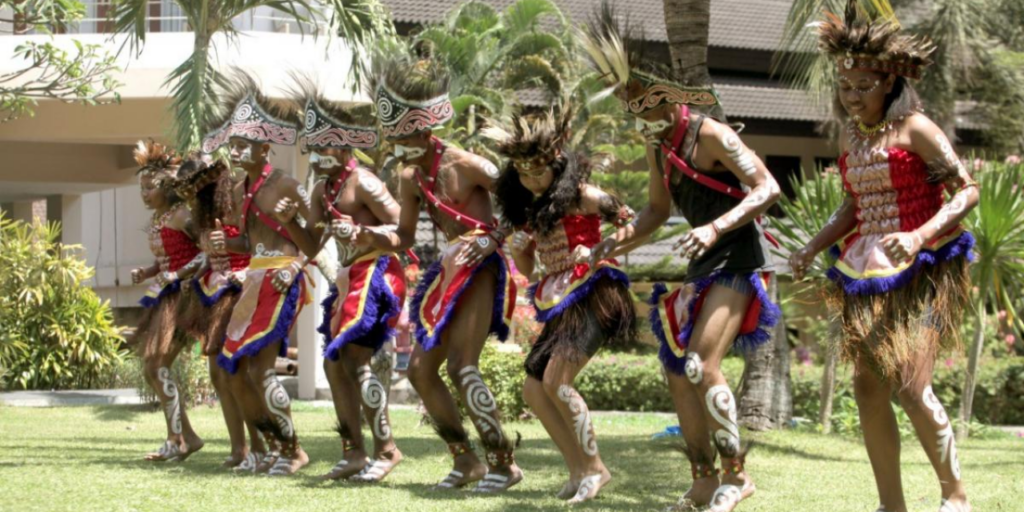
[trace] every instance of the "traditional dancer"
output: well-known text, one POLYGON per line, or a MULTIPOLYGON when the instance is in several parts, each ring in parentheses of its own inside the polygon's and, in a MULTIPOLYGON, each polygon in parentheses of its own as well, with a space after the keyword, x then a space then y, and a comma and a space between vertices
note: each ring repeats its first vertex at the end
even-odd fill
POLYGON ((900 439, 890 399, 894 391, 905 409, 941 483, 941 512, 965 512, 971 510, 963 486, 951 422, 931 387, 934 360, 940 351, 956 348, 964 305, 969 296, 968 262, 974 239, 960 224, 979 200, 978 187, 960 161, 942 130, 921 113, 921 103, 911 83, 929 63, 934 47, 929 41, 900 33, 896 20, 866 20, 859 15, 855 2, 850 1, 843 20, 831 14, 819 25, 820 48, 839 65, 835 110, 838 120, 846 123, 839 164, 847 197, 825 227, 789 260, 797 280, 801 278, 818 253, 830 247, 838 259, 828 275, 837 283, 835 302, 843 327, 842 353, 855 364, 854 389, 868 453, 874 472, 881 504, 878 511, 906 512, 900 472, 900 439))
POLYGON ((500 172, 489 160, 447 145, 430 132, 452 118, 453 109, 448 97, 449 73, 440 63, 430 58, 426 51, 418 61, 404 52, 378 57, 377 110, 385 137, 393 142, 395 155, 406 165, 401 172, 401 218, 396 232, 372 232, 374 246, 388 251, 408 250, 414 243, 420 207, 424 202, 435 225, 450 239, 441 259, 423 275, 410 306, 418 343, 413 355, 408 375, 455 460, 453 470, 436 488, 449 489, 482 480, 475 489, 484 492, 504 491, 524 478, 513 457, 515 444, 502 430, 497 405, 478 369, 479 355, 490 332, 503 340, 507 337, 516 293, 502 249, 504 236, 494 221, 489 191, 494 189, 500 172), (483 465, 471 448, 453 398, 437 372, 445 363, 487 451, 488 466, 483 465))
POLYGON ((243 384, 231 385, 230 379, 245 379, 242 375, 232 375, 215 363, 222 348, 227 325, 234 307, 238 300, 242 281, 250 259, 248 254, 232 253, 225 255, 216 255, 208 241, 208 234, 216 229, 219 221, 224 220, 223 230, 229 238, 240 237, 236 204, 241 204, 240 197, 226 165, 222 161, 213 162, 202 159, 197 155, 191 155, 180 167, 175 183, 175 192, 187 202, 192 215, 192 226, 202 249, 209 256, 199 275, 190 281, 198 300, 187 301, 179 322, 186 331, 201 342, 204 354, 208 357, 211 380, 220 402, 230 440, 231 452, 223 466, 241 471, 252 471, 267 451, 255 423, 245 423, 237 391, 243 384), (246 431, 247 427, 252 448, 246 446, 246 431))
POLYGON ((225 229, 215 229, 208 236, 212 254, 242 253, 252 255, 240 293, 227 327, 225 340, 217 362, 232 375, 241 370, 249 379, 230 379, 234 383, 245 384, 238 392, 246 421, 254 421, 273 450, 260 464, 256 471, 268 471, 271 476, 291 475, 309 462, 299 443, 291 412, 289 395, 277 378, 274 366, 277 357, 287 355, 288 334, 301 309, 309 300, 304 275, 304 260, 300 258, 297 243, 302 243, 303 228, 295 221, 282 225, 270 217, 275 207, 284 196, 298 201, 300 213, 308 218, 305 194, 300 184, 282 171, 274 169, 267 159, 272 144, 291 145, 296 144, 297 126, 281 119, 290 114, 284 105, 272 102, 262 95, 253 79, 239 72, 223 93, 229 100, 225 120, 203 139, 203 153, 211 153, 227 145, 232 166, 242 169, 246 175, 239 227, 242 236, 231 239, 225 229))
POLYGON ((185 228, 190 222, 190 212, 173 191, 174 179, 181 161, 174 151, 152 140, 139 141, 133 155, 140 168, 138 172, 143 202, 153 213, 148 233, 150 248, 156 258, 154 265, 132 270, 132 282, 136 285, 150 278, 156 278, 139 303, 145 308, 132 342, 142 361, 145 378, 160 401, 167 425, 167 439, 159 450, 146 456, 147 461, 182 461, 203 447, 203 442, 192 428, 187 416, 178 385, 171 372, 172 365, 179 354, 188 344, 188 335, 178 327, 178 305, 182 298, 181 283, 199 270, 206 258, 185 228))
MULTIPOLYGON (((388 389, 371 368, 372 358, 394 334, 394 328, 405 301, 405 281, 402 266, 394 252, 373 247, 371 233, 394 232, 401 210, 385 185, 373 172, 360 166, 353 151, 377 148, 378 132, 371 104, 348 106, 326 100, 309 81, 299 79, 302 96, 298 101, 305 121, 300 143, 309 153, 311 169, 319 176, 327 177, 315 184, 306 227, 310 240, 321 241, 326 229, 337 243, 340 265, 330 294, 323 304, 324 320, 319 330, 325 336, 324 367, 331 387, 344 456, 324 478, 376 482, 384 479, 403 458, 395 444, 388 413, 388 389), (373 439, 373 461, 367 458, 360 423, 360 403, 371 428, 373 439)), ((285 197, 277 206, 278 221, 290 222, 299 208, 296 201, 285 197)))
POLYGON ((537 282, 530 290, 538 318, 545 325, 525 362, 527 377, 522 394, 563 455, 571 476, 558 496, 574 504, 594 498, 612 476, 601 459, 587 404, 573 386, 574 379, 603 345, 636 339, 636 319, 628 278, 614 260, 602 260, 590 266, 590 248, 601 241, 601 221, 623 227, 633 219, 633 211, 614 197, 588 183, 590 168, 584 158, 565 148, 572 111, 567 107, 560 116, 551 113, 531 119, 514 116, 510 133, 498 127, 488 127, 484 133, 497 141, 499 153, 510 159, 498 183, 496 199, 504 214, 503 221, 517 229, 510 246, 518 270, 537 282))
POLYGON ((592 261, 633 249, 668 219, 673 202, 694 228, 675 245, 689 261, 684 286, 669 294, 663 285, 657 287, 652 298, 652 325, 662 344, 659 355, 667 371, 670 388, 690 458, 694 485, 680 500, 680 506, 709 505, 712 512, 727 512, 754 492, 754 484, 744 468, 745 450, 741 448, 736 401, 719 367, 731 346, 742 350, 767 342, 780 310, 770 301, 766 288, 773 267, 764 233, 756 219, 772 205, 781 192, 762 162, 727 125, 690 111, 688 104, 711 105, 717 101, 711 89, 689 89, 670 81, 671 71, 640 60, 629 35, 629 26, 620 31, 611 8, 605 4, 601 17, 591 23, 583 41, 596 69, 626 104, 648 142, 647 157, 650 167, 649 204, 632 224, 621 229, 593 249, 592 261), (720 480, 712 441, 723 461, 720 480))

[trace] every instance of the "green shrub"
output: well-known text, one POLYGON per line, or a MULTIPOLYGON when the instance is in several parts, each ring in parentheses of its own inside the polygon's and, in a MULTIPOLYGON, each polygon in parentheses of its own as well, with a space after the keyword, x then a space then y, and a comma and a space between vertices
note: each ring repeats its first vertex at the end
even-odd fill
MULTIPOLYGON (((525 359, 525 353, 500 352, 495 343, 487 342, 484 347, 479 362, 478 368, 484 381, 494 395, 496 403, 504 421, 511 421, 520 418, 528 409, 522 396, 522 391, 526 376, 523 367, 525 359)), ((460 395, 448 376, 446 369, 443 364, 439 371, 441 377, 448 387, 456 401, 461 410, 462 406, 460 395)))
MULTIPOLYGON (((199 351, 198 345, 193 345, 192 350, 183 350, 171 367, 171 374, 178 385, 178 390, 184 403, 188 407, 212 403, 217 394, 210 379, 210 370, 206 358, 199 351)), ((119 387, 131 387, 136 389, 144 402, 155 403, 159 401, 142 372, 142 360, 133 355, 125 360, 125 363, 118 368, 117 373, 112 379, 119 387)))
POLYGON ((60 229, 56 223, 28 223, 6 219, 0 212, 0 388, 45 389, 87 389, 97 386, 125 355, 121 347, 123 341, 115 325, 108 302, 101 301, 94 291, 81 283, 93 277, 93 270, 73 252, 76 248, 59 243, 60 229))

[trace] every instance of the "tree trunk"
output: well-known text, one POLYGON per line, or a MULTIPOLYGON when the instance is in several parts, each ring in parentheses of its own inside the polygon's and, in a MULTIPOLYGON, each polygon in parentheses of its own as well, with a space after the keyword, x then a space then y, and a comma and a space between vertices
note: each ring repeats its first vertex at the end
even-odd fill
POLYGON ((836 371, 838 359, 838 348, 836 344, 839 333, 839 326, 838 321, 833 320, 830 324, 829 331, 829 338, 826 344, 826 356, 825 365, 822 377, 820 391, 820 401, 819 422, 822 427, 822 432, 828 435, 831 431, 831 417, 832 413, 836 382, 836 371))
MULTIPOLYGON (((785 426, 792 419, 792 397, 789 348, 784 318, 780 316, 779 321, 774 330, 771 341, 743 355, 746 363, 742 380, 743 384, 739 404, 739 423, 752 430, 761 431, 785 426)), ((778 291, 777 280, 774 274, 769 284, 769 296, 777 302, 778 291)))
MULTIPOLYGON (((673 69, 680 83, 687 86, 708 86, 712 85, 707 63, 707 52, 709 41, 710 11, 711 0, 663 0, 663 5, 668 43, 673 69)), ((725 122, 724 112, 717 104, 707 113, 725 122)))
POLYGON ((969 436, 969 427, 972 416, 973 401, 976 385, 976 379, 980 356, 984 343, 984 327, 987 316, 985 305, 985 299, 987 295, 988 272, 982 267, 982 280, 976 304, 975 333, 973 344, 970 351, 967 371, 961 400, 960 421, 957 432, 958 439, 963 440, 969 436))

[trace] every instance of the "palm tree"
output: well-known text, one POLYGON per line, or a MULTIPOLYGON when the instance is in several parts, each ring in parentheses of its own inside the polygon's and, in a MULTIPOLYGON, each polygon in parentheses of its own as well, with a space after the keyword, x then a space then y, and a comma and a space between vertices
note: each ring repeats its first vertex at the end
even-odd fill
MULTIPOLYGON (((783 259, 804 247, 825 225, 845 198, 840 175, 819 170, 800 183, 795 178, 791 186, 796 195, 791 199, 783 195, 778 203, 786 217, 773 225, 782 249, 775 254, 783 259)), ((826 350, 824 371, 822 377, 820 395, 821 406, 819 420, 824 432, 829 433, 831 426, 831 414, 834 395, 838 353, 835 347, 840 326, 833 320, 830 324, 829 339, 825 341, 826 350)), ((835 257, 828 251, 823 251, 808 270, 805 282, 799 285, 794 283, 791 296, 820 295, 830 285, 826 276, 827 270, 835 263, 835 257)))
MULTIPOLYGON (((968 435, 980 358, 984 344, 984 329, 989 307, 1012 311, 1023 295, 1019 284, 1024 281, 1024 195, 1020 194, 1019 186, 1024 180, 1024 165, 990 164, 977 175, 980 188, 980 199, 978 207, 973 210, 965 222, 966 227, 975 237, 976 262, 971 269, 971 277, 977 291, 973 298, 975 302, 974 337, 969 353, 968 366, 961 400, 960 421, 958 428, 958 437, 963 438, 968 435)), ((1019 330, 1024 324, 1016 315, 1013 322, 1019 330)))
MULTIPOLYGON (((712 82, 708 68, 707 61, 709 38, 711 0, 663 0, 668 44, 673 67, 682 86, 703 87, 711 86, 712 82)), ((720 119, 726 119, 720 104, 711 108, 710 114, 720 119)))
MULTIPOLYGON (((306 0, 175 0, 194 33, 193 54, 168 75, 166 84, 172 86, 172 108, 176 124, 175 133, 175 146, 182 151, 198 149, 204 129, 216 114, 216 84, 223 84, 224 78, 210 63, 213 37, 217 34, 224 34, 230 37, 238 35, 231 21, 245 13, 261 7, 267 7, 288 15, 297 23, 301 32, 310 24, 323 21, 353 49, 353 87, 357 87, 359 76, 365 72, 363 55, 369 41, 376 36, 392 34, 394 29, 383 8, 376 0, 328 0, 325 13, 315 4, 306 0)), ((145 42, 149 0, 115 0, 112 12, 115 33, 128 35, 126 43, 138 53, 145 42)))
POLYGON ((445 135, 448 140, 494 157, 476 136, 479 118, 486 116, 500 118, 510 114, 519 94, 539 95, 552 104, 562 98, 566 89, 575 86, 581 67, 576 55, 574 40, 561 10, 552 0, 518 0, 502 12, 481 1, 474 0, 457 6, 439 23, 428 27, 416 37, 434 44, 436 53, 448 63, 452 78, 450 93, 456 116, 445 135))

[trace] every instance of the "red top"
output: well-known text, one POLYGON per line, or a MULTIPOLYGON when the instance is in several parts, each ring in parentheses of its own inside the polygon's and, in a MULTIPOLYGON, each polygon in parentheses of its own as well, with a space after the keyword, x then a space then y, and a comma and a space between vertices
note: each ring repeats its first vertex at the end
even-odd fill
POLYGON ((844 153, 839 160, 840 169, 844 187, 855 199, 858 228, 866 221, 883 220, 875 217, 890 217, 879 209, 884 207, 890 192, 895 194, 895 204, 898 209, 898 231, 904 232, 916 229, 928 222, 941 208, 944 203, 942 184, 929 182, 930 175, 926 164, 918 154, 898 148, 888 148, 888 173, 884 169, 868 170, 851 180, 848 163, 849 153, 844 153))
POLYGON ((566 215, 562 220, 552 231, 538 238, 537 252, 540 259, 547 269, 548 274, 564 271, 573 267, 578 277, 585 274, 590 267, 585 264, 575 264, 572 256, 575 249, 580 245, 591 248, 602 240, 600 231, 601 219, 596 213, 588 215, 566 215))
POLYGON ((169 271, 176 272, 194 259, 201 251, 195 243, 185 232, 165 226, 161 228, 160 233, 162 244, 169 263, 169 271))

